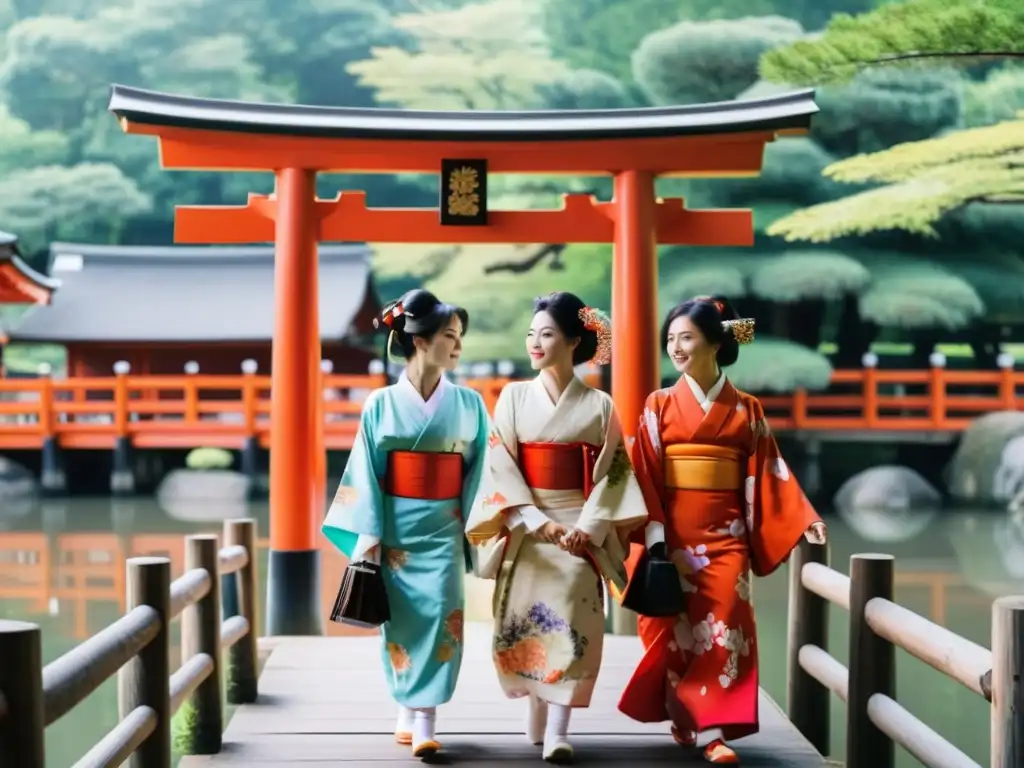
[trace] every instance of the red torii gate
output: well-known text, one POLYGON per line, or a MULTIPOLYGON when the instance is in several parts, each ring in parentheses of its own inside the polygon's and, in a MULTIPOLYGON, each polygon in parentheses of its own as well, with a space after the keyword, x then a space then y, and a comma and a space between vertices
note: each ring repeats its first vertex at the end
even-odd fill
POLYGON ((127 133, 157 136, 163 168, 179 170, 268 171, 276 173, 275 195, 251 195, 246 206, 178 206, 174 239, 181 243, 276 243, 275 328, 272 363, 271 516, 267 635, 321 633, 317 531, 324 492, 322 430, 316 416, 315 384, 319 358, 316 243, 323 241, 414 243, 614 243, 612 321, 614 325, 612 391, 626 433, 633 436, 647 394, 658 386, 657 301, 657 244, 747 246, 754 244, 750 210, 687 210, 681 199, 656 199, 655 176, 753 176, 760 172, 765 144, 781 134, 805 132, 818 109, 810 89, 764 99, 678 107, 614 110, 519 112, 442 112, 291 106, 193 98, 113 85, 109 107, 127 133), (533 173, 614 176, 614 201, 599 202, 589 195, 565 195, 562 210, 487 211, 487 173, 533 173), (333 200, 316 199, 315 182, 317 172, 442 174, 441 209, 368 209, 364 192, 344 192, 333 200))

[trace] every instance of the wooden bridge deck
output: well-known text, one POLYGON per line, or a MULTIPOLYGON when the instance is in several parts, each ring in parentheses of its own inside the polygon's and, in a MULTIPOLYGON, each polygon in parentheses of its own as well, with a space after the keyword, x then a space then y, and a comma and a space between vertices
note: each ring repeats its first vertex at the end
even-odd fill
MULTIPOLYGON (((407 748, 394 743, 396 708, 385 687, 377 637, 327 638, 282 638, 272 652, 261 675, 259 702, 238 708, 227 727, 223 751, 219 755, 184 757, 178 768, 218 766, 315 764, 320 767, 360 764, 422 765, 407 748)), ((540 748, 527 743, 523 734, 525 702, 505 699, 498 685, 489 655, 490 623, 468 623, 466 629, 466 654, 455 699, 438 710, 438 737, 444 746, 444 762, 462 766, 541 765, 540 748)), ((578 765, 706 764, 694 756, 692 763, 668 735, 668 724, 638 724, 618 713, 615 703, 641 653, 637 637, 607 636, 604 663, 591 709, 575 711, 570 731, 578 765)), ((764 768, 819 768, 827 764, 763 691, 760 705, 762 732, 734 743, 743 765, 764 768)))

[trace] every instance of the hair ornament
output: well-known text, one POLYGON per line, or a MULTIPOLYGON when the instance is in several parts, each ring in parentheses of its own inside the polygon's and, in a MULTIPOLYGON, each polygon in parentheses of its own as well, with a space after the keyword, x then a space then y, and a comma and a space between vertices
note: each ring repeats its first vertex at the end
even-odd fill
POLYGON ((752 318, 740 318, 742 319, 727 320, 722 322, 722 327, 731 334, 738 344, 742 345, 751 344, 754 340, 755 320, 752 318))
POLYGON ((594 356, 589 362, 598 365, 607 365, 611 362, 612 338, 610 318, 601 310, 590 307, 584 307, 579 312, 579 317, 586 329, 595 333, 597 337, 597 348, 594 356))
POLYGON ((399 317, 405 314, 404 306, 400 300, 387 305, 383 310, 380 318, 374 320, 374 325, 377 329, 382 324, 393 330, 394 321, 399 317))

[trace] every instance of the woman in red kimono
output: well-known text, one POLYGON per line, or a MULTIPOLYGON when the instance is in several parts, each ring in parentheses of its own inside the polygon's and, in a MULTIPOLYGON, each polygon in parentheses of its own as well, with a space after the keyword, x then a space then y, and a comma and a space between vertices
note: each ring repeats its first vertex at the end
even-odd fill
POLYGON ((639 617, 638 631, 646 652, 621 698, 619 709, 640 722, 673 721, 672 735, 681 746, 695 749, 702 734, 704 759, 713 764, 738 764, 738 756, 725 742, 758 731, 758 668, 754 618, 750 592, 750 575, 767 576, 785 561, 802 536, 823 545, 827 531, 782 458, 757 399, 734 388, 720 370, 738 360, 739 345, 753 341, 753 319, 740 319, 724 299, 699 296, 671 310, 662 328, 662 343, 681 377, 676 385, 650 394, 632 448, 632 460, 650 515, 641 544, 636 539, 628 566, 631 578, 646 548, 649 558, 669 558, 676 566, 687 600, 687 612, 670 618, 639 617))

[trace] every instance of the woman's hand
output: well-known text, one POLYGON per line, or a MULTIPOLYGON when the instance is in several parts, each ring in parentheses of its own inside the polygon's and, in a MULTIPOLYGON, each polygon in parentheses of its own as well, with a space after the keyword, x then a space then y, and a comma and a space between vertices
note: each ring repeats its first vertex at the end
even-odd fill
POLYGON ((811 524, 804 534, 806 540, 813 544, 822 545, 826 544, 828 539, 827 530, 825 523, 819 521, 811 524))
POLYGON ((536 538, 545 542, 561 546, 561 542, 563 538, 567 533, 566 527, 550 521, 545 523, 531 534, 536 538))
POLYGON ((573 529, 564 536, 560 543, 561 548, 573 555, 580 557, 585 555, 590 538, 587 534, 577 529, 573 529))

